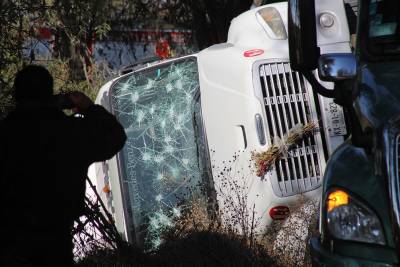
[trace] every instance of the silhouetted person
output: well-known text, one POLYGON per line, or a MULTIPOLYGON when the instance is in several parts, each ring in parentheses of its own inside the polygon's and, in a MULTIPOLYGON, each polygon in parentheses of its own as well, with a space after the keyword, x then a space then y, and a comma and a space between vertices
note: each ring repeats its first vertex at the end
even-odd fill
POLYGON ((100 106, 95 104, 83 93, 75 92, 66 95, 63 99, 74 106, 75 111, 84 116, 78 117, 65 115, 58 106, 60 102, 53 96, 53 79, 45 68, 31 65, 17 73, 14 83, 15 90, 16 108, 0 125, 0 198, 1 202, 0 235, 1 244, 0 253, 0 266, 71 266, 73 262, 71 229, 73 225, 73 220, 81 215, 84 203, 85 183, 88 167, 91 163, 108 159, 117 153, 124 145, 126 138, 125 132, 114 116, 100 106))

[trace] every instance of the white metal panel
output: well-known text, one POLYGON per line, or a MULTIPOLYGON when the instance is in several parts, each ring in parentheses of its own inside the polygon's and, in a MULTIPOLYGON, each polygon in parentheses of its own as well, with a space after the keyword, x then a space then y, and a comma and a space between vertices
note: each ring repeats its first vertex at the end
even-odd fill
POLYGON ((315 2, 315 6, 317 33, 317 39, 318 45, 321 49, 321 54, 332 53, 351 53, 350 42, 350 36, 346 14, 344 6, 343 0, 320 0, 315 2), (321 26, 320 21, 320 17, 324 14, 329 14, 334 17, 334 22, 332 27, 326 28, 321 26))

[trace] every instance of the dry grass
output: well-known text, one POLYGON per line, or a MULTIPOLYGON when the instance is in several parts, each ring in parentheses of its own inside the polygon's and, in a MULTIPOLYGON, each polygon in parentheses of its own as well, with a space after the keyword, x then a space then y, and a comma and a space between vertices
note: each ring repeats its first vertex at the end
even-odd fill
POLYGON ((105 248, 96 249, 86 254, 87 255, 77 266, 83 267, 90 266, 118 266, 122 267, 129 266, 286 266, 310 266, 310 259, 307 245, 309 237, 315 233, 318 216, 318 202, 299 198, 298 208, 292 209, 290 217, 284 221, 278 221, 273 224, 262 234, 256 231, 258 221, 247 202, 247 193, 246 175, 241 172, 240 166, 235 166, 237 154, 233 159, 226 164, 230 165, 218 170, 224 189, 217 192, 222 199, 223 205, 217 214, 210 214, 206 201, 194 199, 180 217, 176 217, 172 227, 165 232, 162 237, 163 242, 156 250, 145 253, 131 245, 126 244, 115 249, 105 248))
POLYGON ((223 226, 216 220, 210 218, 207 211, 202 203, 195 202, 187 213, 176 219, 174 228, 165 233, 163 237, 165 241, 156 251, 145 253, 131 245, 127 244, 123 249, 102 248, 96 249, 86 254, 86 257, 80 260, 76 266, 82 267, 95 266, 107 267, 112 266, 124 267, 127 266, 277 266, 268 254, 263 244, 255 240, 250 240, 237 232, 223 226))
POLYGON ((175 227, 166 232, 163 237, 165 241, 157 250, 145 253, 131 245, 127 244, 121 248, 117 249, 105 248, 94 250, 76 265, 80 267, 97 266, 107 267, 112 266, 124 267, 129 266, 311 266, 307 243, 310 236, 316 232, 318 205, 317 201, 308 201, 302 200, 299 207, 292 211, 291 215, 287 220, 282 222, 278 221, 269 227, 263 236, 245 236, 235 229, 225 225, 216 219, 211 219, 204 204, 200 202, 192 202, 192 208, 175 220, 175 227))
POLYGON ((263 245, 256 240, 251 240, 234 229, 221 223, 216 219, 209 219, 207 211, 201 203, 193 203, 193 209, 176 221, 176 227, 166 234, 164 238, 166 241, 153 255, 156 264, 160 266, 274 266, 275 264, 268 254, 263 245))
POLYGON ((256 171, 256 176, 263 177, 265 173, 271 170, 276 161, 280 159, 282 156, 286 155, 288 151, 292 148, 306 136, 312 134, 317 128, 317 123, 311 122, 305 125, 300 124, 296 126, 288 132, 288 134, 284 136, 282 140, 274 140, 274 143, 268 150, 260 152, 252 152, 252 160, 254 164, 256 171))
POLYGON ((269 255, 272 257, 279 266, 311 266, 311 259, 308 244, 310 237, 316 235, 318 231, 319 200, 311 200, 301 199, 298 207, 291 210, 291 214, 289 218, 282 222, 276 221, 268 228, 262 240, 265 245, 269 255))

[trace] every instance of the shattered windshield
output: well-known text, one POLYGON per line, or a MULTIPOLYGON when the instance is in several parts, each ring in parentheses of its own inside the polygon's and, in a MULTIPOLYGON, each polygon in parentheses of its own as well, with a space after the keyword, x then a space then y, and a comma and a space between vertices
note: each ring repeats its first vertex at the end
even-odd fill
POLYGON ((204 179, 207 177, 209 163, 204 155, 208 154, 202 122, 197 64, 195 58, 189 58, 163 65, 130 75, 119 80, 113 87, 112 105, 115 114, 124 127, 128 137, 125 146, 120 154, 121 172, 121 180, 128 212, 132 237, 136 237, 136 242, 148 248, 155 248, 162 242, 161 237, 162 231, 173 225, 174 218, 179 217, 184 210, 194 198, 204 197, 202 187, 205 183, 204 179))

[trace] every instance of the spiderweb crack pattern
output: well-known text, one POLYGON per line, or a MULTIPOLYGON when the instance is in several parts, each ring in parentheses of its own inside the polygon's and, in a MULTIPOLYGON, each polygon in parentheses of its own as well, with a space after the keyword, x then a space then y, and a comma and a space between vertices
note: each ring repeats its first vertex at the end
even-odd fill
POLYGON ((122 182, 128 196, 128 210, 132 225, 136 235, 136 240, 148 248, 155 248, 161 244, 163 231, 173 226, 173 219, 180 216, 182 210, 187 209, 188 199, 201 194, 198 186, 201 182, 202 176, 202 170, 199 161, 194 114, 199 111, 200 105, 195 104, 195 96, 199 89, 197 62, 191 58, 139 72, 134 73, 119 80, 113 88, 112 102, 115 114, 124 127, 128 137, 121 156, 123 168, 122 182))

